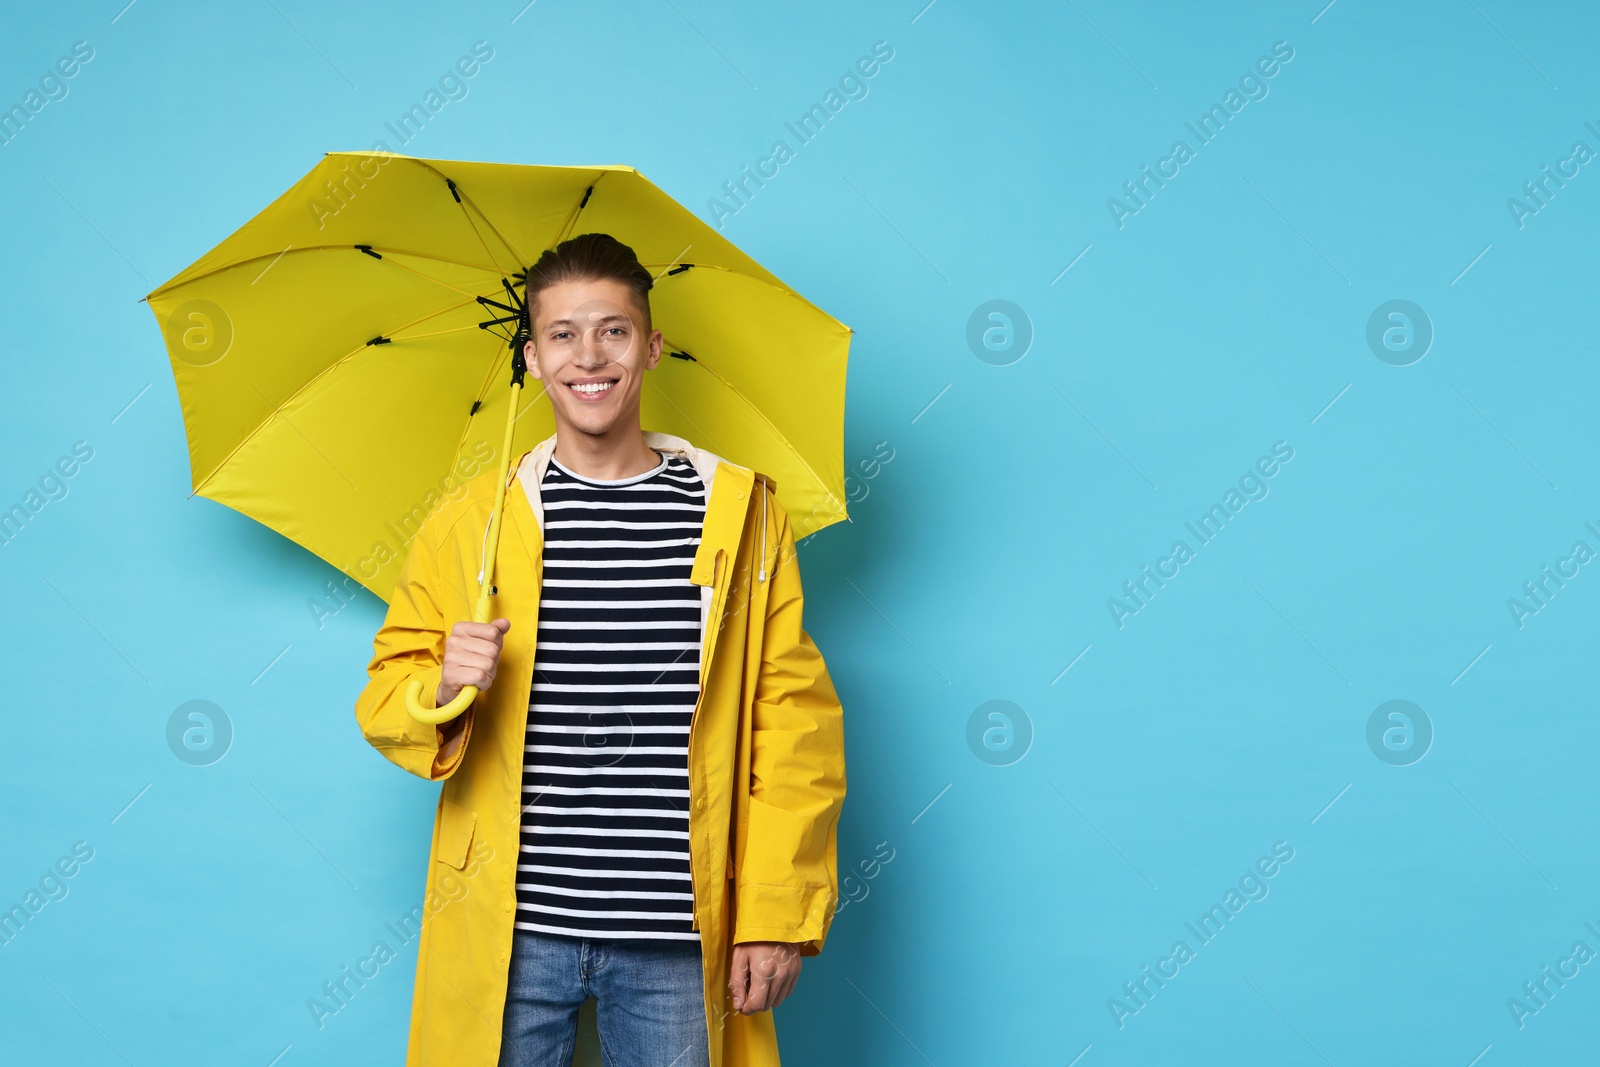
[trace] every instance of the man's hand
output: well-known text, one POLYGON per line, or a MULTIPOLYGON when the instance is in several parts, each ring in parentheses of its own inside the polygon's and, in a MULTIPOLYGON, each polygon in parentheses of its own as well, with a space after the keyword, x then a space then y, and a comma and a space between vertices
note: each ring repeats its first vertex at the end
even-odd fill
POLYGON ((503 636, 510 628, 509 619, 499 618, 490 623, 457 622, 446 639, 440 683, 436 694, 436 706, 445 706, 468 685, 476 686, 480 691, 489 689, 494 680, 503 643, 503 636))
POLYGON ((762 941, 735 944, 733 949, 729 987, 735 1009, 746 1015, 775 1008, 790 994, 800 973, 802 960, 797 945, 781 942, 762 941))

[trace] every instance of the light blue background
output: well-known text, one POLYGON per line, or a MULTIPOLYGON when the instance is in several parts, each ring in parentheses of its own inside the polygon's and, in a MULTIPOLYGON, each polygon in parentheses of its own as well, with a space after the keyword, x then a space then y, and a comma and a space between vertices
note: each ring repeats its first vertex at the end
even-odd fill
POLYGON ((0 554, 6 702, 0 906, 10 907, 78 840, 95 855, 0 953, 0 1060, 34 1064, 398 1064, 406 1043, 415 941, 319 1031, 305 1003, 420 901, 435 788, 400 773, 363 743, 351 714, 383 606, 367 594, 317 628, 308 607, 333 570, 245 517, 189 493, 184 432, 161 335, 138 298, 201 255, 335 148, 530 163, 630 163, 697 212, 880 39, 895 57, 723 230, 757 259, 854 329, 845 459, 893 449, 844 523, 803 544, 807 619, 847 707, 849 792, 838 840, 841 872, 892 848, 777 1014, 786 1062, 798 1064, 1545 1064, 1593 1055, 1600 963, 1590 963, 1519 1030, 1506 1003, 1581 940, 1600 951, 1600 861, 1594 846, 1599 565, 1590 563, 1519 630, 1506 602, 1600 523, 1594 321, 1600 163, 1590 163, 1519 230, 1505 202, 1600 123, 1591 7, 1482 0, 1410 4, 932 4, 533 3, 367 4, 98 2, 10 11, 0 49, 0 102, 10 104, 79 39, 95 56, 0 154, 6 300, 0 507, 11 507, 78 440, 95 456, 0 554), (1117 229, 1105 203, 1158 157, 1279 40, 1295 57, 1145 208, 1117 229), (1278 440, 1295 458, 1122 629, 1105 602, 1157 559, 1278 440), (193 768, 167 749, 167 717, 192 698, 223 706, 237 734, 221 762, 193 768), (1423 306, 1437 334, 1420 363, 1391 367, 1366 346, 1368 315, 1397 297, 1423 306), (1368 715, 1391 698, 1417 702, 1437 734, 1420 763, 1391 767, 1366 745, 1368 715), (993 298, 1025 308, 1035 336, 1024 359, 996 367, 967 348, 968 315, 993 298), (480 39, 496 56, 408 146, 383 131, 480 39), (998 698, 1021 706, 1034 736, 1020 761, 994 767, 967 746, 973 709, 998 698), (1185 931, 1279 840, 1295 855, 1208 946, 1185 931), (1107 1002, 1182 937, 1197 955, 1119 1030, 1107 1002))

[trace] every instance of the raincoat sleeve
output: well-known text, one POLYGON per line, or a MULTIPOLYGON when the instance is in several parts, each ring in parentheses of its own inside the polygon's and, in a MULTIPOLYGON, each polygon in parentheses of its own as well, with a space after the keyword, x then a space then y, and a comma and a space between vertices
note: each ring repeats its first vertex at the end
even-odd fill
POLYGON ((803 957, 820 953, 837 901, 836 829, 845 791, 842 709, 821 654, 802 626, 803 595, 791 524, 785 510, 770 497, 778 548, 769 578, 761 666, 753 707, 750 781, 742 862, 736 864, 733 942, 774 941, 797 943, 803 957))
POLYGON ((436 708, 448 623, 435 594, 441 586, 437 546, 430 538, 426 521, 413 539, 402 568, 383 623, 374 638, 374 653, 367 667, 369 680, 355 703, 356 718, 365 739, 386 758, 414 775, 432 780, 447 779, 458 767, 466 749, 475 708, 471 704, 459 717, 439 725, 419 723, 405 709, 405 691, 413 678, 422 680, 421 705, 436 708))

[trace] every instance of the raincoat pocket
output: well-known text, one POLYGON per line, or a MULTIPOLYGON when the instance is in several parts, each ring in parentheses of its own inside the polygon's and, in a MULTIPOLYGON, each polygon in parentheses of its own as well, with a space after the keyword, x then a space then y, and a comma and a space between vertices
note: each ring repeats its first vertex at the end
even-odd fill
MULTIPOLYGON (((430 871, 428 899, 455 902, 465 895, 467 887, 461 872, 466 866, 476 828, 476 813, 452 802, 441 800, 439 828, 434 850, 435 862, 430 871)), ((462 916, 441 903, 440 911, 429 918, 429 950, 455 957, 459 951, 459 935, 462 916)))
POLYGON ((441 801, 441 817, 436 859, 459 870, 465 867, 475 829, 476 813, 449 801, 441 801))

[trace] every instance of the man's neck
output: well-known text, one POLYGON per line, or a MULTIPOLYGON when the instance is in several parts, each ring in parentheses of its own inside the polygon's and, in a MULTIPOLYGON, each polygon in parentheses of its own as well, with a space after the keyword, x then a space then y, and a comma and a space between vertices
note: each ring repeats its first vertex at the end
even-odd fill
POLYGON ((636 427, 612 435, 598 436, 558 427, 557 438, 553 456, 564 467, 581 476, 603 481, 613 481, 632 477, 650 471, 660 462, 660 454, 645 444, 642 431, 636 427))

